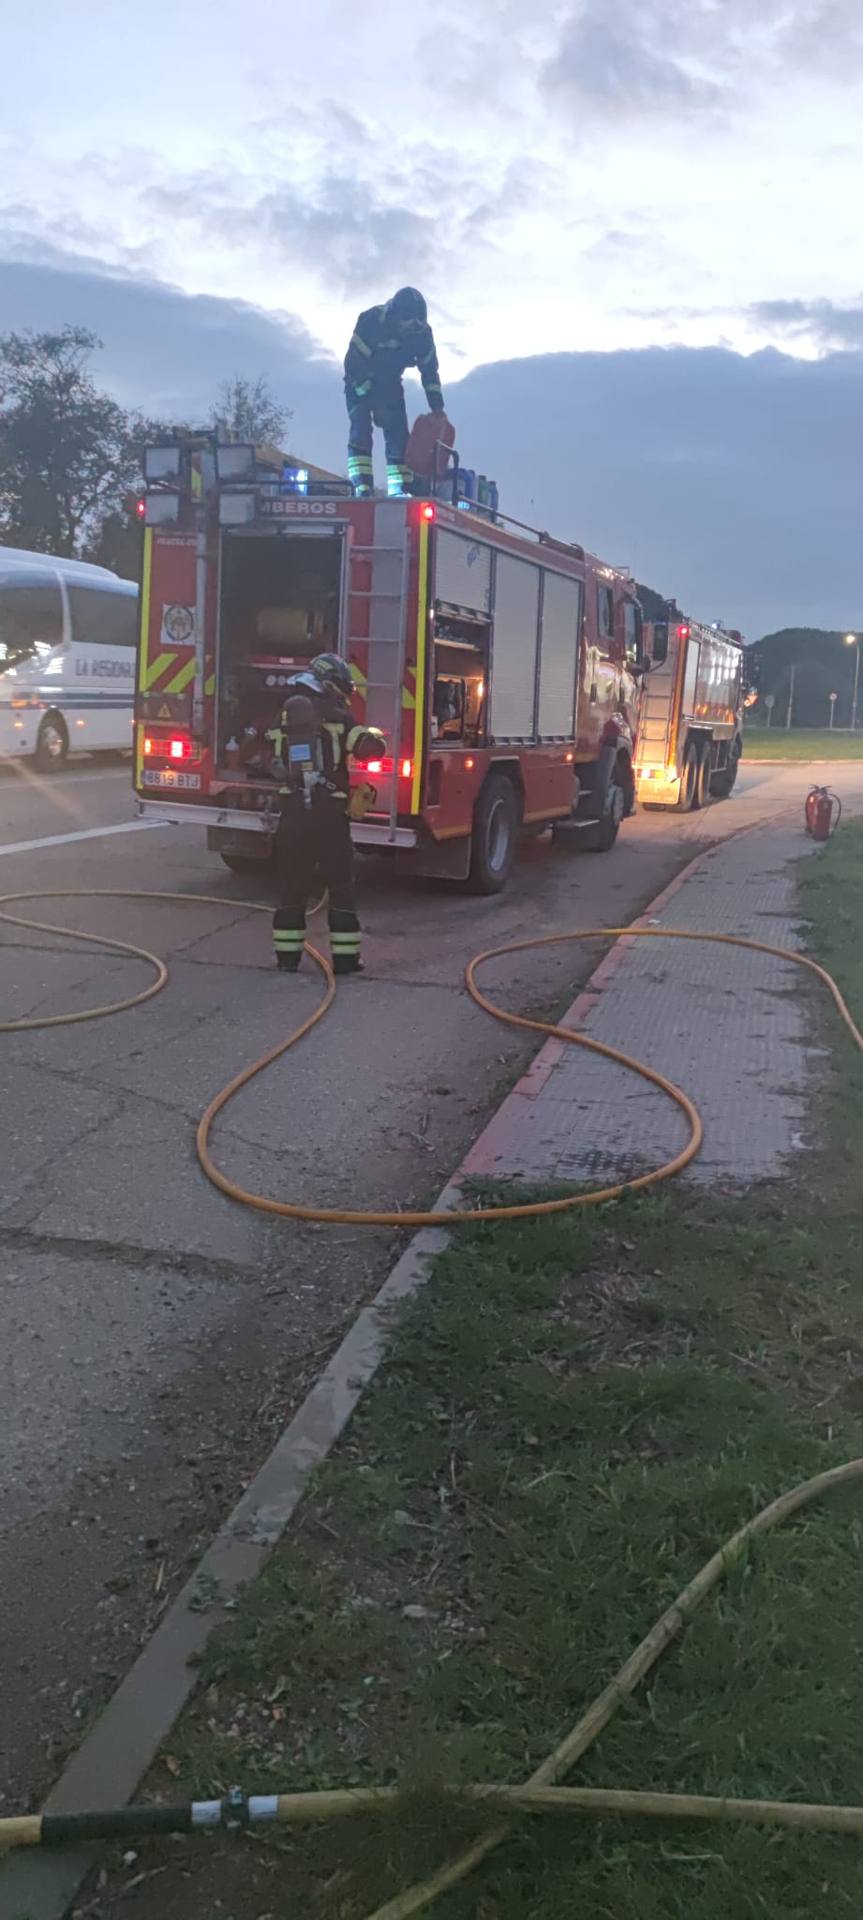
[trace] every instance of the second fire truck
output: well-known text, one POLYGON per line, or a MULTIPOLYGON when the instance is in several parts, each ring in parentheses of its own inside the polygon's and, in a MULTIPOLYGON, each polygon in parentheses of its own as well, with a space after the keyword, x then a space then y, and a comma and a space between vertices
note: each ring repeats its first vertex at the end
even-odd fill
POLYGON ((278 787, 268 776, 266 734, 277 716, 289 676, 321 650, 336 649, 352 667, 357 715, 386 733, 387 755, 355 770, 354 840, 363 848, 392 854, 421 873, 469 881, 480 893, 498 892, 507 882, 519 832, 548 829, 567 846, 608 849, 635 803, 635 749, 643 658, 642 619, 632 579, 583 551, 486 510, 436 498, 354 500, 344 481, 272 452, 203 441, 148 452, 135 736, 135 784, 141 814, 207 829, 208 844, 233 871, 255 871, 271 852, 278 787))
POLYGON ((740 633, 683 619, 672 603, 667 618, 647 625, 645 642, 650 658, 650 671, 645 681, 636 758, 637 791, 642 803, 688 811, 702 807, 708 797, 727 797, 735 785, 743 745, 743 642, 740 633))

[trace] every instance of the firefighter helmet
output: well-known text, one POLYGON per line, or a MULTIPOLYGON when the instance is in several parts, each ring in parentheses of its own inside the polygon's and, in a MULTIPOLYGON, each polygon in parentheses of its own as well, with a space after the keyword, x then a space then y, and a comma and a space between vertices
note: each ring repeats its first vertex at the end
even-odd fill
POLYGON ((333 652, 323 652, 313 658, 310 664, 312 671, 324 685, 337 691, 346 699, 350 698, 354 690, 354 684, 350 669, 346 661, 333 652))
POLYGON ((389 314, 399 329, 406 331, 418 331, 427 324, 427 306, 425 298, 416 288, 404 287, 397 291, 389 303, 389 314))

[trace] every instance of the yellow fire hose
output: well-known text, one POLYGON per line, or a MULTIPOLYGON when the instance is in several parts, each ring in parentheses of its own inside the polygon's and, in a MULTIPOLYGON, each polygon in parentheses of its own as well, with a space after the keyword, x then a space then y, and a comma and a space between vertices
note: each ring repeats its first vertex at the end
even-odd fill
MULTIPOLYGON (((391 1211, 320 1208, 279 1201, 247 1190, 220 1171, 211 1154, 210 1139, 214 1121, 235 1094, 302 1039, 324 1017, 335 995, 335 979, 327 959, 310 944, 306 950, 324 977, 324 994, 315 1009, 282 1040, 234 1077, 208 1104, 197 1129, 197 1152, 204 1173, 229 1198, 265 1213, 318 1223, 412 1228, 525 1218, 603 1204, 670 1179, 695 1158, 704 1134, 695 1103, 665 1075, 626 1053, 566 1027, 508 1012, 483 993, 475 978, 481 966, 505 955, 581 941, 622 937, 716 942, 777 957, 808 970, 826 987, 857 1048, 863 1051, 863 1037, 830 973, 809 957, 741 936, 637 925, 624 928, 596 928, 508 943, 475 956, 466 968, 467 989, 478 1005, 502 1023, 589 1049, 640 1075, 663 1091, 684 1113, 691 1129, 685 1146, 672 1159, 625 1182, 544 1201, 452 1211, 391 1211)), ((664 1614, 564 1740, 521 1787, 480 1786, 461 1789, 453 1798, 505 1812, 554 1812, 741 1821, 863 1834, 863 1807, 816 1806, 605 1790, 563 1789, 553 1786, 587 1751, 718 1582, 745 1554, 751 1542, 832 1489, 863 1478, 863 1458, 824 1472, 781 1496, 743 1526, 717 1551, 664 1614)), ((233 1794, 224 1802, 191 1803, 180 1808, 140 1807, 100 1814, 29 1816, 0 1820, 0 1847, 59 1844, 87 1835, 155 1831, 188 1831, 216 1825, 242 1827, 258 1819, 295 1823, 356 1815, 393 1804, 390 1791, 375 1790, 253 1798, 233 1794)), ((168 982, 168 969, 157 955, 132 943, 44 923, 3 910, 35 898, 142 899, 225 907, 224 897, 158 892, 67 889, 0 896, 0 921, 28 931, 54 934, 144 960, 156 977, 135 995, 70 1014, 38 1016, 0 1023, 0 1032, 19 1032, 92 1020, 129 1009, 155 996, 168 982)), ((408 1920, 466 1877, 505 1838, 507 1827, 499 1823, 426 1881, 379 1908, 368 1920, 408 1920)), ((255 903, 249 910, 270 913, 270 908, 255 903)))

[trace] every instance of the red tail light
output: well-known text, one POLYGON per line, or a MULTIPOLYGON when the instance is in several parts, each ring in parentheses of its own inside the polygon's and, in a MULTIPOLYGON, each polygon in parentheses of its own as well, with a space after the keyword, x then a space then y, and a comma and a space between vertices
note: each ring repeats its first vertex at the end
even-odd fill
POLYGON ((157 757, 177 762, 200 757, 200 753, 189 736, 158 736, 149 734, 144 737, 143 749, 145 757, 157 757))
MULTIPOLYGON (((393 757, 388 756, 381 759, 358 763, 364 771, 371 775, 392 775, 395 764, 393 757)), ((399 761, 398 773, 402 779, 411 779, 413 771, 413 764, 411 758, 405 758, 399 761)))

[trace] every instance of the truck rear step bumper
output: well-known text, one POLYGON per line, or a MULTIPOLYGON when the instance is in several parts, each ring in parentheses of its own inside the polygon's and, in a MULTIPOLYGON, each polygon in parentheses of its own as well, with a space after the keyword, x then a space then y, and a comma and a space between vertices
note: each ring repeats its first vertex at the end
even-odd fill
MULTIPOLYGON (((273 834, 278 816, 255 811, 189 803, 137 798, 137 812, 139 816, 180 826, 192 826, 244 834, 273 834)), ((355 844, 374 847, 415 848, 419 842, 416 829, 405 827, 390 828, 389 824, 365 821, 352 823, 352 837, 355 844)))

